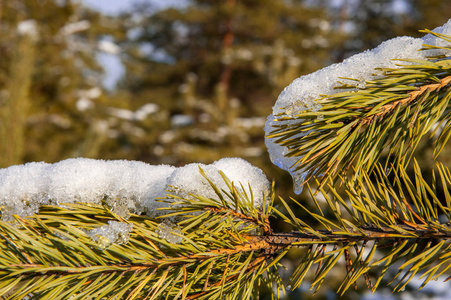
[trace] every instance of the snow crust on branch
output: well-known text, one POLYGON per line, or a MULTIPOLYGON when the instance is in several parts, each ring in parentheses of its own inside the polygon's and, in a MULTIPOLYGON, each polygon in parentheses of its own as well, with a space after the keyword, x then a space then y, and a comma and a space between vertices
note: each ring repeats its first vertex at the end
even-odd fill
POLYGON ((40 206, 49 204, 54 205, 79 202, 94 204, 101 204, 103 200, 111 210, 124 218, 128 218, 129 213, 147 213, 153 215, 165 213, 155 209, 168 206, 168 203, 156 201, 156 197, 165 197, 168 189, 174 189, 185 196, 200 194, 205 197, 218 198, 208 181, 199 173, 199 166, 203 169, 211 181, 220 189, 229 190, 218 171, 222 171, 234 184, 237 190, 242 190, 240 182, 244 185, 245 192, 249 194, 249 185, 252 187, 256 208, 263 206, 263 197, 269 193, 270 183, 262 171, 241 158, 224 158, 209 165, 197 164, 191 164, 178 168, 167 165, 151 165, 138 161, 116 160, 107 161, 82 158, 74 158, 51 164, 43 162, 35 162, 13 166, 0 170, 0 204, 3 222, 12 220, 14 214, 21 216, 30 216, 37 212, 40 206))
MULTIPOLYGON (((317 111, 321 109, 321 105, 315 101, 323 95, 332 95, 343 90, 335 89, 340 81, 346 84, 346 78, 358 79, 363 86, 367 80, 373 80, 382 74, 376 74, 375 68, 397 68, 398 59, 424 59, 429 56, 443 54, 446 50, 438 49, 419 51, 424 44, 436 46, 447 46, 446 41, 429 34, 422 38, 398 37, 384 42, 374 49, 365 51, 346 59, 342 62, 334 64, 307 75, 302 76, 296 79, 282 91, 273 107, 272 113, 268 116, 265 126, 265 135, 268 136, 274 129, 274 125, 290 124, 293 120, 276 121, 276 117, 281 114, 285 116, 293 116, 302 111, 317 111)), ((275 143, 273 139, 266 138, 265 142, 272 162, 283 170, 289 171, 293 178, 295 193, 300 194, 302 190, 302 184, 305 178, 305 170, 294 170, 293 165, 301 158, 297 157, 284 157, 290 150, 275 143)), ((435 33, 451 35, 451 18, 446 24, 433 30, 435 33)), ((349 81, 350 84, 355 84, 355 81, 349 81)))

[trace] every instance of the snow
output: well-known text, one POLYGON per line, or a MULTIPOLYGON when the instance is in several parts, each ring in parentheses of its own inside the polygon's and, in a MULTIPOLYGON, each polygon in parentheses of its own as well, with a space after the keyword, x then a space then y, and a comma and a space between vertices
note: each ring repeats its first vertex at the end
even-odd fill
POLYGON ((181 127, 188 126, 194 123, 194 120, 192 116, 183 114, 177 114, 172 116, 170 122, 171 122, 171 126, 176 127, 181 127))
POLYGON ((38 39, 38 26, 36 21, 31 19, 19 22, 17 26, 17 30, 18 34, 23 36, 27 36, 34 40, 38 39))
POLYGON ((87 235, 91 237, 97 244, 98 248, 102 249, 106 249, 114 243, 119 244, 124 244, 128 243, 129 239, 130 232, 132 231, 133 225, 122 222, 112 221, 108 221, 108 225, 105 225, 94 229, 87 232, 87 235))
POLYGON ((159 108, 160 107, 156 104, 152 103, 147 103, 139 108, 135 111, 131 111, 131 110, 112 107, 107 108, 107 111, 110 115, 120 119, 131 121, 143 121, 151 114, 158 112, 159 108))
POLYGON ((209 179, 221 190, 229 190, 223 179, 218 171, 220 170, 232 181, 239 192, 243 192, 250 196, 249 184, 251 185, 255 206, 261 208, 263 205, 264 194, 267 195, 270 188, 270 184, 263 172, 258 168, 239 158, 223 158, 210 165, 196 164, 189 164, 183 167, 175 170, 168 179, 168 185, 177 187, 180 196, 184 197, 188 197, 192 194, 199 194, 208 198, 217 198, 216 194, 206 179, 199 173, 199 166, 201 167, 209 179))
POLYGON ((77 91, 77 93, 78 97, 83 98, 91 99, 95 99, 101 96, 102 94, 102 90, 98 87, 93 87, 89 89, 81 90, 77 91))
POLYGON ((183 240, 182 236, 182 232, 179 226, 170 222, 166 220, 159 224, 157 232, 160 238, 164 239, 168 242, 174 244, 178 244, 183 240))
POLYGON ((108 107, 110 108, 107 108, 107 113, 111 115, 120 119, 131 121, 134 119, 134 112, 130 110, 126 109, 116 108, 112 107, 108 107))
POLYGON ((91 27, 91 23, 89 21, 85 20, 80 20, 82 21, 79 21, 67 24, 59 30, 59 33, 64 36, 73 35, 71 34, 77 33, 81 31, 84 31, 90 28, 91 27))
POLYGON ((85 98, 81 98, 77 100, 76 105, 77 110, 82 111, 82 112, 94 108, 94 103, 89 99, 85 98))
POLYGON ((145 120, 146 119, 148 115, 158 112, 159 108, 159 107, 157 104, 153 103, 149 103, 145 104, 139 108, 134 112, 134 119, 141 121, 145 120))
POLYGON ((51 204, 56 205, 75 202, 101 204, 103 199, 111 210, 126 219, 130 213, 140 214, 146 212, 152 215, 162 214, 156 208, 168 206, 167 203, 156 201, 155 198, 165 197, 168 189, 176 188, 179 193, 187 197, 198 194, 208 197, 217 198, 216 194, 199 171, 199 167, 205 170, 210 179, 221 189, 229 190, 219 173, 220 169, 235 185, 237 190, 250 193, 248 185, 252 187, 256 207, 262 207, 264 198, 268 194, 270 187, 269 181, 260 169, 239 158, 224 158, 210 165, 192 164, 177 168, 169 165, 151 165, 137 161, 115 160, 108 161, 83 158, 74 158, 51 164, 40 162, 36 162, 0 169, 0 203, 3 221, 13 220, 12 215, 29 216, 38 211, 40 205, 51 204), (240 187, 240 182, 244 185, 244 190, 240 187))
POLYGON ((117 55, 120 53, 121 49, 119 46, 112 42, 107 40, 102 40, 98 42, 98 48, 99 50, 109 54, 116 55, 117 55))
MULTIPOLYGON (((239 192, 250 194, 249 184, 252 188, 255 208, 263 207, 264 197, 268 196, 270 184, 266 177, 260 169, 239 158, 225 158, 217 161, 210 165, 192 164, 177 168, 169 165, 151 165, 137 161, 115 160, 108 161, 83 158, 72 158, 52 164, 41 162, 34 162, 0 169, 0 205, 2 221, 14 221, 14 214, 23 217, 37 213, 41 205, 63 205, 69 203, 104 204, 114 213, 127 220, 131 213, 139 214, 144 213, 155 217, 166 213, 157 208, 168 207, 169 203, 157 201, 156 198, 164 198, 169 190, 177 192, 179 196, 192 197, 198 194, 206 197, 217 198, 216 194, 205 178, 199 173, 201 167, 220 190, 229 190, 218 171, 224 172, 239 192)), ((105 249, 114 244, 127 243, 133 226, 125 222, 109 221, 109 224, 94 229, 85 233, 96 242, 99 249, 105 249)), ((160 237, 175 245, 182 240, 180 227, 165 220, 158 228, 157 233, 160 237)))
MULTIPOLYGON (((397 68, 399 63, 396 59, 424 59, 428 56, 443 54, 447 50, 439 49, 420 51, 424 44, 436 46, 446 46, 447 42, 430 34, 422 38, 402 37, 395 38, 384 42, 375 48, 353 56, 340 63, 334 64, 310 74, 297 78, 281 92, 273 108, 272 114, 268 116, 265 126, 265 134, 269 135, 276 124, 280 125, 295 121, 290 120, 284 121, 277 121, 277 116, 282 115, 292 117, 304 110, 317 111, 321 109, 321 105, 315 101, 322 95, 331 95, 342 91, 334 88, 338 86, 337 81, 346 82, 344 78, 353 78, 359 80, 361 85, 365 85, 365 81, 377 78, 375 68, 397 68)), ((294 171, 293 166, 300 158, 296 157, 286 158, 285 156, 290 150, 277 144, 272 139, 266 138, 265 142, 272 162, 281 168, 290 172, 294 180, 295 191, 298 195, 302 190, 302 183, 305 177, 305 170, 294 171)), ((444 34, 451 35, 451 20, 444 25, 435 29, 434 32, 444 34)), ((348 83, 355 84, 355 80, 348 83)))

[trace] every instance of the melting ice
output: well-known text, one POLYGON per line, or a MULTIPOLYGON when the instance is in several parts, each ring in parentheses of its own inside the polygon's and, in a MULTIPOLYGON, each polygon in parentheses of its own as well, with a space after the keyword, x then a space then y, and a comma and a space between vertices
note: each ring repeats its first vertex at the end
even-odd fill
POLYGON ((160 238, 164 239, 170 243, 174 244, 178 244, 184 239, 179 235, 182 235, 182 232, 179 226, 168 221, 163 221, 163 222, 159 224, 158 228, 157 233, 160 237, 160 238))
POLYGON ((98 248, 103 249, 108 248, 112 243, 121 244, 126 244, 129 240, 129 235, 132 230, 133 226, 132 224, 128 224, 123 222, 112 221, 108 221, 108 225, 102 226, 89 231, 87 233, 97 244, 98 248))

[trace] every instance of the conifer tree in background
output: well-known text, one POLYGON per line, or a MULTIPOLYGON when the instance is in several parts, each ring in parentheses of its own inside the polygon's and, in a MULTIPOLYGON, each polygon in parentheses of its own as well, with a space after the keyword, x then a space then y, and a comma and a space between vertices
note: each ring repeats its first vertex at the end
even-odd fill
MULTIPOLYGON (((102 25, 107 22, 99 14, 89 10, 72 1, 26 1, 13 0, 0 2, 0 76, 1 99, 0 104, 1 139, 0 164, 3 167, 27 161, 42 160, 52 161, 74 155, 74 151, 85 139, 85 132, 92 120, 89 115, 77 108, 77 101, 83 98, 82 93, 101 85, 102 71, 96 59, 99 37, 114 30, 113 22, 109 22, 108 26, 102 25), (29 37, 34 33, 29 31, 36 31, 36 37, 29 37), (35 47, 40 50, 34 52, 35 47)), ((102 100, 102 90, 99 95, 97 100, 102 100)))
POLYGON ((0 144, 0 166, 4 167, 11 165, 23 163, 23 159, 25 144, 25 128, 30 106, 30 87, 34 69, 35 47, 36 41, 38 37, 38 29, 35 21, 28 20, 18 24, 16 39, 14 41, 13 56, 9 67, 10 75, 6 83, 6 88, 1 109, 0 141, 5 141, 0 144))
MULTIPOLYGON (((422 1, 406 1, 407 12, 392 9, 394 0, 375 1, 341 1, 339 6, 333 6, 334 1, 258 1, 191 1, 185 5, 159 10, 152 6, 139 6, 128 14, 123 14, 124 28, 129 34, 117 39, 124 51, 122 58, 127 70, 124 80, 120 83, 119 90, 127 96, 131 107, 138 108, 149 101, 158 104, 160 110, 151 121, 132 123, 145 129, 146 135, 138 139, 122 131, 119 136, 123 146, 108 151, 119 153, 107 157, 137 159, 153 163, 164 163, 182 165, 193 161, 210 163, 224 156, 240 156, 263 168, 265 172, 279 179, 287 175, 269 163, 265 153, 263 132, 260 125, 281 89, 298 76, 312 72, 328 64, 340 61, 346 57, 373 47, 386 39, 401 35, 418 36, 417 28, 434 28, 446 22, 446 2, 426 4, 422 1), (234 122, 221 120, 222 116, 230 112, 236 118, 234 122), (228 107, 223 114, 218 114, 220 102, 226 102, 228 107), (255 124, 245 128, 240 122, 243 117, 255 124), (229 78, 227 91, 220 86, 221 79, 229 78), (187 122, 180 124, 177 120, 181 114, 187 122), (232 38, 233 42, 229 48, 226 42, 232 38), (406 30, 406 24, 415 24, 414 29, 411 25, 406 30)), ((276 186, 284 196, 288 196, 289 176, 276 186)))
MULTIPOLYGON (((226 188, 220 189, 204 170, 200 170, 213 192, 210 196, 189 194, 174 185, 163 200, 172 204, 165 213, 155 218, 143 215, 122 216, 109 206, 72 204, 63 206, 43 206, 37 214, 28 218, 15 217, 15 223, 0 222, 0 294, 7 299, 209 299, 243 299, 258 298, 260 294, 270 293, 276 298, 287 289, 297 289, 306 281, 315 293, 326 281, 333 270, 340 268, 343 275, 337 292, 343 294, 362 280, 373 292, 388 283, 395 292, 403 291, 413 279, 422 281, 420 288, 437 279, 449 280, 451 261, 451 197, 448 191, 451 180, 450 170, 440 162, 440 154, 451 133, 451 67, 449 60, 451 53, 451 35, 425 31, 434 45, 425 45, 422 51, 437 50, 434 55, 420 58, 412 51, 393 68, 385 67, 370 70, 371 79, 344 78, 332 83, 340 92, 311 99, 296 99, 284 106, 269 121, 272 128, 267 137, 280 147, 287 147, 281 158, 295 161, 290 171, 303 173, 305 181, 295 183, 304 185, 311 194, 315 210, 294 199, 288 202, 279 197, 282 207, 276 208, 274 189, 257 207, 254 192, 246 192, 222 174, 226 188), (437 163, 430 183, 426 181, 422 170, 415 160, 416 148, 420 140, 429 137, 433 139, 437 163), (128 242, 123 236, 120 244, 103 243, 101 235, 92 239, 86 232, 114 222, 124 222, 132 228, 128 242), (293 248, 302 249, 288 281, 278 273, 285 255, 293 248), (269 217, 281 218, 293 227, 291 232, 276 232, 269 217), (308 221, 296 213, 293 206, 297 206, 311 217, 308 221), (318 195, 322 195, 327 205, 320 205, 318 195), (407 173, 408 165, 413 167, 414 174, 407 173)), ((394 51, 404 46, 405 50, 415 44, 412 40, 400 39, 394 51)), ((332 78, 333 67, 317 73, 332 78)), ((288 87, 280 97, 292 92, 288 87)))
POLYGON ((264 149, 261 125, 247 128, 238 124, 237 119, 245 117, 264 120, 273 100, 284 86, 301 74, 311 72, 331 62, 331 51, 345 37, 336 33, 329 23, 329 17, 325 8, 310 7, 301 1, 247 1, 191 1, 183 7, 171 7, 158 11, 152 6, 139 6, 123 17, 126 28, 132 38, 125 37, 119 44, 125 49, 124 62, 128 71, 120 88, 131 94, 136 104, 144 100, 156 103, 171 116, 184 114, 188 108, 184 108, 185 99, 189 98, 190 121, 182 126, 162 124, 145 129, 154 137, 146 146, 135 148, 143 151, 135 154, 142 160, 158 163, 184 164, 193 161, 209 163, 224 156, 237 156, 256 161, 261 160, 262 154, 256 148, 264 149), (148 150, 158 146, 158 155, 148 150), (190 145, 184 152, 179 144, 190 145), (165 136, 174 136, 170 141, 164 140, 165 136))

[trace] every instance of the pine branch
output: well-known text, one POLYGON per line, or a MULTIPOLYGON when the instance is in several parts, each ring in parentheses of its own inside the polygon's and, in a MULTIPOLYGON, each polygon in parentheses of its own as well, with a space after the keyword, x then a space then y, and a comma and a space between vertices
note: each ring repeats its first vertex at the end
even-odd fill
MULTIPOLYGON (((414 184, 402 167, 391 174, 386 174, 381 166, 376 167, 371 177, 366 174, 355 183, 345 181, 349 202, 342 198, 333 185, 333 180, 330 176, 327 191, 324 187, 320 189, 328 205, 327 214, 321 210, 319 214, 311 211, 293 199, 294 203, 299 206, 327 229, 321 230, 315 229, 295 216, 288 205, 283 202, 291 218, 286 217, 279 211, 275 211, 299 231, 265 237, 271 245, 283 248, 289 245, 296 247, 308 247, 307 256, 293 273, 291 279, 292 288, 298 288, 315 263, 319 268, 312 280, 312 289, 316 291, 326 276, 337 264, 341 257, 345 258, 346 275, 339 290, 342 294, 361 277, 365 277, 368 286, 375 290, 386 276, 390 274, 390 270, 399 269, 390 282, 395 282, 394 291, 401 291, 417 273, 423 281, 422 288, 431 280, 436 280, 445 273, 451 265, 450 255, 451 247, 451 221, 449 205, 443 205, 437 194, 436 183, 427 184, 416 162, 414 184), (376 282, 372 283, 369 273, 375 274, 376 282), (390 175, 396 176, 394 181, 388 179, 390 175), (351 259, 350 252, 355 252, 354 260, 351 259), (334 195, 333 199, 328 196, 330 192, 334 195), (370 251, 362 252, 370 246, 370 251), (446 218, 445 222, 438 220, 446 218)), ((443 183, 443 189, 447 192, 450 182, 449 169, 439 164, 437 168, 439 175, 437 179, 443 183)), ((446 203, 450 202, 450 195, 446 193, 446 203)), ((315 199, 313 191, 310 196, 315 199)))
POLYGON ((85 299, 91 297, 102 299, 144 299, 177 298, 194 299, 221 298, 224 294, 229 299, 248 299, 258 291, 261 284, 271 290, 273 284, 280 286, 281 282, 271 262, 279 248, 267 249, 268 244, 254 238, 269 231, 268 218, 272 211, 272 199, 268 198, 264 208, 256 209, 252 196, 240 191, 223 175, 230 191, 221 191, 210 181, 219 198, 211 199, 198 195, 168 195, 167 201, 173 204, 164 216, 154 219, 145 216, 133 215, 127 221, 117 215, 107 206, 88 206, 84 204, 67 204, 61 206, 42 206, 38 214, 29 218, 15 217, 16 223, 0 222, 0 295, 8 299, 21 299, 27 296, 31 299, 68 299, 85 299), (92 233, 113 222, 132 225, 132 230, 127 241, 104 241, 108 236, 92 233))
MULTIPOLYGON (((418 101, 426 92, 429 93, 437 91, 445 87, 450 84, 451 80, 451 76, 447 76, 446 78, 440 79, 438 83, 433 83, 425 85, 419 87, 414 91, 407 93, 409 96, 403 99, 386 104, 378 108, 378 112, 366 117, 360 119, 358 123, 353 124, 354 127, 359 125, 363 126, 367 126, 379 119, 383 118, 387 114, 393 113, 397 106, 407 105, 415 101, 418 101)), ((418 111, 409 125, 412 128, 418 115, 418 111)), ((363 109, 368 111, 373 109, 372 107, 364 108, 363 109)))
MULTIPOLYGON (((156 219, 133 214, 128 221, 115 214, 106 206, 88 206, 84 204, 68 204, 64 207, 44 205, 35 217, 25 218, 16 217, 17 223, 0 222, 0 294, 7 299, 21 299, 28 295, 32 299, 57 299, 94 297, 101 299, 115 297, 127 299, 163 298, 208 299, 250 299, 263 285, 270 291, 274 283, 277 289, 284 289, 276 267, 292 247, 305 248, 307 253, 291 277, 291 288, 297 288, 307 276, 312 276, 312 289, 317 290, 332 269, 338 266, 341 257, 345 257, 345 275, 339 291, 343 293, 362 276, 374 290, 395 263, 402 263, 399 274, 391 275, 393 280, 398 280, 394 288, 399 291, 410 281, 412 274, 422 273, 424 284, 446 272, 451 262, 451 241, 450 211, 438 200, 433 186, 427 185, 417 168, 414 187, 406 172, 401 170, 393 187, 381 166, 374 172, 375 181, 368 176, 360 178, 357 185, 348 186, 349 204, 329 185, 335 199, 328 198, 326 191, 321 189, 329 206, 327 211, 313 212, 292 200, 326 228, 316 229, 298 218, 284 200, 280 198, 290 217, 273 208, 273 193, 263 209, 255 209, 252 199, 232 188, 228 191, 218 191, 216 200, 198 195, 170 195, 164 200, 173 202, 167 214, 156 219), (133 225, 127 243, 107 242, 89 233, 114 222, 133 225), (268 219, 274 212, 293 225, 296 231, 288 233, 278 233, 268 230, 268 219), (438 221, 439 214, 445 214, 449 222, 443 224, 438 221), (374 285, 369 274, 380 271, 374 285), (352 221, 347 221, 342 212, 346 210, 352 221), (317 265, 316 273, 312 268, 317 265), (380 249, 389 249, 382 253, 380 249)), ((448 168, 438 165, 439 181, 451 184, 448 168)), ((449 194, 446 201, 451 201, 449 194)))
MULTIPOLYGON (((304 184, 316 176, 321 177, 323 183, 327 176, 331 175, 335 178, 348 172, 353 165, 356 174, 370 171, 381 156, 384 151, 388 151, 387 166, 400 163, 407 165, 420 139, 432 129, 435 124, 446 123, 445 128, 436 142, 436 157, 440 153, 442 144, 446 143, 451 131, 449 102, 451 95, 451 67, 447 56, 443 55, 439 57, 431 57, 424 60, 401 59, 397 69, 376 69, 375 73, 381 74, 375 79, 366 81, 363 86, 359 80, 343 78, 356 81, 355 85, 342 83, 336 88, 344 91, 328 96, 323 96, 315 101, 322 106, 319 111, 304 110, 300 107, 296 109, 293 104, 275 117, 274 130, 266 137, 287 149, 285 156, 296 161, 291 168, 292 172, 305 172, 304 184)), ((448 41, 449 37, 435 34, 448 41)), ((442 47, 451 52, 451 47, 442 47)), ((425 50, 433 47, 425 45, 425 50)))

